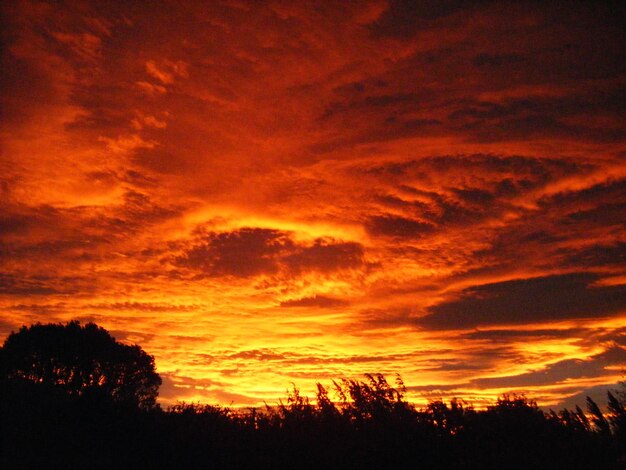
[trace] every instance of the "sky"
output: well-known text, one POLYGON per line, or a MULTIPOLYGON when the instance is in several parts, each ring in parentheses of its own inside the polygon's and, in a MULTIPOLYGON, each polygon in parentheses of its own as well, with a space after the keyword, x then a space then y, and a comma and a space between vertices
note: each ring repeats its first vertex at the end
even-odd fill
POLYGON ((275 404, 293 384, 312 397, 316 384, 382 372, 392 382, 400 373, 412 402, 461 397, 479 406, 504 393, 525 393, 543 406, 559 407, 582 403, 587 394, 604 400, 605 391, 626 377, 626 10, 619 2, 461 1, 232 1, 201 2, 53 1, 2 2, 0 76, 0 341, 22 325, 75 320, 100 324, 122 342, 138 344, 154 357, 163 381, 159 397, 164 406, 180 400, 237 406, 275 404))

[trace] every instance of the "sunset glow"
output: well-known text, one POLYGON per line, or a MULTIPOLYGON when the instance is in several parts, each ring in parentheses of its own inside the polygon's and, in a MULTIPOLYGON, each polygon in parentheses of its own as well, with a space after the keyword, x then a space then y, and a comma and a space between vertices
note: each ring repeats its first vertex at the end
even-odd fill
POLYGON ((626 74, 624 18, 601 2, 416 2, 251 2, 237 0, 220 2, 14 1, 3 3, 0 177, 0 340, 26 323, 96 321, 120 341, 137 344, 154 357, 161 377, 160 402, 167 405, 180 400, 243 406, 275 403, 293 383, 313 397, 316 383, 370 373, 401 374, 412 402, 459 396, 479 406, 506 392, 525 392, 543 406, 568 406, 587 395, 601 396, 625 376, 626 360, 626 74))

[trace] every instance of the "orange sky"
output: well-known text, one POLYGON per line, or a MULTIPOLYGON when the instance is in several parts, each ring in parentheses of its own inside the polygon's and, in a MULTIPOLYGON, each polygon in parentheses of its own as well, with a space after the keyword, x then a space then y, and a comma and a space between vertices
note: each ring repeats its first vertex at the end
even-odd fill
POLYGON ((119 340, 138 344, 155 357, 162 378, 161 401, 166 404, 181 400, 240 405, 273 404, 293 382, 310 395, 316 382, 378 372, 402 375, 412 400, 458 396, 479 404, 507 391, 525 392, 546 406, 570 405, 586 394, 602 397, 607 387, 623 379, 626 362, 626 159, 624 9, 599 2, 405 2, 230 2, 2 2, 0 213, 0 340, 23 324, 79 319, 104 325, 119 340))

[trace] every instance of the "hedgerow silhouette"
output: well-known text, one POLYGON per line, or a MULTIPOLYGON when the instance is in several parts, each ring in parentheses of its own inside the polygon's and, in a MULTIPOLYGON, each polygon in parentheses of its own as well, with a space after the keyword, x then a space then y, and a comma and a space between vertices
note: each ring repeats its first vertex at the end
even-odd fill
POLYGON ((619 392, 609 393, 606 413, 591 399, 587 398, 587 413, 580 409, 543 412, 532 399, 517 395, 504 395, 485 409, 478 410, 462 399, 432 401, 422 409, 405 399, 406 390, 400 376, 392 386, 382 374, 367 375, 361 380, 344 378, 334 381, 330 390, 318 383, 314 401, 303 395, 294 383, 284 399, 260 409, 239 409, 182 402, 165 410, 158 406, 129 406, 126 401, 113 400, 105 393, 78 393, 63 382, 50 383, 31 374, 15 374, 15 356, 7 353, 8 340, 0 351, 2 393, 0 399, 0 468, 130 468, 245 468, 352 469, 385 468, 445 469, 593 469, 624 469, 626 450, 626 386, 619 392))

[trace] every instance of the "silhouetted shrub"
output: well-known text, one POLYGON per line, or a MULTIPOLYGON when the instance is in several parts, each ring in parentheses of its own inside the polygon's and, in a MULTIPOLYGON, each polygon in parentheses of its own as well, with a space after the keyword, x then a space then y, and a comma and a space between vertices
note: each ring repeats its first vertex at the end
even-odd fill
POLYGON ((129 346, 118 342, 104 329, 92 323, 81 326, 76 320, 65 324, 37 324, 30 327, 23 327, 16 333, 10 333, 0 351, 0 373, 3 381, 17 381, 22 380, 45 386, 53 386, 72 396, 84 396, 104 399, 109 398, 117 403, 147 409, 155 406, 161 379, 155 371, 154 358, 146 353, 137 345, 129 346))

